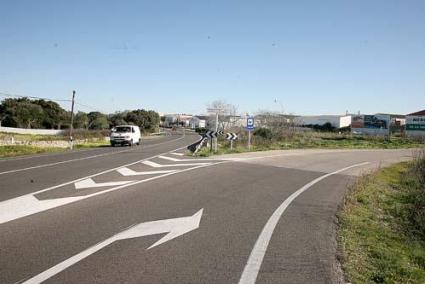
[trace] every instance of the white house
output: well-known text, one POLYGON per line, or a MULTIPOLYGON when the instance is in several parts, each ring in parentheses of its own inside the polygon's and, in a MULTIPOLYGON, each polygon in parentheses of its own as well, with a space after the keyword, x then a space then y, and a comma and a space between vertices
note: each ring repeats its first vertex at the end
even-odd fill
POLYGON ((194 129, 197 128, 205 128, 206 126, 206 119, 202 116, 194 116, 189 120, 189 124, 190 128, 194 129))

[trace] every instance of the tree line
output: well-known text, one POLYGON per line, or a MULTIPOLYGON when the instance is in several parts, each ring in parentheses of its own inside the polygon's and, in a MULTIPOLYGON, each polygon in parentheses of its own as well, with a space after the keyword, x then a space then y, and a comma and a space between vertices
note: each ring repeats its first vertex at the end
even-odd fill
MULTIPOLYGON (((47 129, 66 129, 70 128, 71 112, 64 109, 57 103, 52 101, 40 99, 35 100, 27 98, 6 98, 0 104, 0 125, 8 127, 47 129)), ((73 128, 77 129, 98 130, 109 129, 117 125, 126 124, 131 124, 139 126, 143 132, 153 132, 159 127, 160 117, 158 113, 152 110, 137 109, 110 114, 106 114, 96 111, 86 113, 79 110, 74 116, 73 128)))

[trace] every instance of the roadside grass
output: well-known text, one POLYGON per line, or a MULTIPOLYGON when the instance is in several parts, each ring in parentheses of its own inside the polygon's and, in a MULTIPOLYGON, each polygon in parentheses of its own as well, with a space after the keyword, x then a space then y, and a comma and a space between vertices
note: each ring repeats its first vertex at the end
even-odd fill
MULTIPOLYGON (((234 141, 234 149, 230 150, 230 142, 222 138, 219 139, 219 145, 218 150, 215 154, 223 154, 236 153, 273 150, 306 149, 391 149, 414 148, 425 148, 425 142, 418 140, 393 136, 389 138, 381 137, 363 136, 359 136, 347 133, 320 132, 311 131, 307 132, 295 132, 288 135, 282 135, 278 137, 264 137, 253 135, 251 150, 247 149, 247 137, 246 133, 240 132, 238 140, 234 141)), ((200 151, 199 155, 204 156, 208 156, 213 154, 209 150, 204 148, 200 151)))
POLYGON ((425 156, 423 151, 414 162, 400 163, 387 168, 381 169, 374 173, 361 177, 350 189, 339 216, 339 229, 338 236, 339 256, 346 279, 349 283, 425 283, 425 156))
POLYGON ((67 150, 66 148, 54 147, 38 147, 27 145, 6 145, 4 146, 0 146, 0 158, 13 157, 25 155, 38 154, 44 153, 63 152, 67 150))

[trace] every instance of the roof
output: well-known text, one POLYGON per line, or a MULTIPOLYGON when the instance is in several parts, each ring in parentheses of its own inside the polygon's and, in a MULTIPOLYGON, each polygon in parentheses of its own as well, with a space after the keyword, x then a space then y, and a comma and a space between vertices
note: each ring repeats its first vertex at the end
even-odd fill
POLYGON ((418 111, 418 112, 407 114, 410 116, 425 116, 425 110, 421 110, 423 111, 418 111))
POLYGON ((392 118, 398 118, 402 119, 406 117, 406 115, 399 114, 385 113, 377 113, 377 115, 388 115, 392 118))

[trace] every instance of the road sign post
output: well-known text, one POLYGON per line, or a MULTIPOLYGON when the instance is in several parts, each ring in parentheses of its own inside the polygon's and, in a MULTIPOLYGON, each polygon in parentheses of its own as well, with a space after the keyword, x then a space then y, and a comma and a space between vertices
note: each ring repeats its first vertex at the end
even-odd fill
POLYGON ((248 116, 247 119, 246 128, 248 132, 248 148, 250 151, 251 147, 251 131, 255 129, 254 122, 254 117, 250 116, 248 116))
POLYGON ((235 133, 226 133, 226 139, 230 141, 230 147, 232 151, 233 149, 233 141, 237 139, 238 137, 239 136, 235 133))

